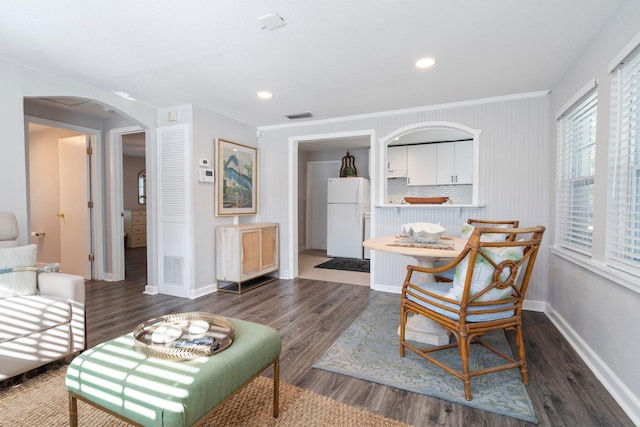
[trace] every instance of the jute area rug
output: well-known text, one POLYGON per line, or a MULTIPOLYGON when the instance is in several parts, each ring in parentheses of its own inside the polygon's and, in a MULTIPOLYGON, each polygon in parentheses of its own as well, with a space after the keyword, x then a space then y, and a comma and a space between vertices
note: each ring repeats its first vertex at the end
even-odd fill
MULTIPOLYGON (((275 420, 272 415, 273 384, 271 379, 263 376, 257 378, 205 422, 203 426, 318 426, 364 426, 407 427, 408 424, 386 418, 368 411, 353 407, 312 392, 280 382, 280 416, 275 420)), ((68 397, 64 381, 66 365, 48 371, 22 383, 0 390, 0 426, 69 426, 68 397)), ((127 426, 130 425, 84 402, 78 401, 79 426, 127 426)))
MULTIPOLYGON (((522 384, 519 370, 513 369, 475 377, 471 381, 472 401, 465 400, 462 381, 407 349, 404 357, 400 357, 397 331, 400 319, 400 295, 382 294, 377 296, 363 312, 312 367, 434 397, 483 410, 520 419, 534 423, 538 422, 525 386, 522 384)), ((480 346, 472 346, 470 354, 470 369, 476 370, 482 367, 496 366, 503 362, 499 357, 480 346)), ((503 331, 485 335, 485 340, 507 354, 512 354, 503 331)), ((459 370, 461 366, 457 348, 435 353, 442 361, 459 370)))

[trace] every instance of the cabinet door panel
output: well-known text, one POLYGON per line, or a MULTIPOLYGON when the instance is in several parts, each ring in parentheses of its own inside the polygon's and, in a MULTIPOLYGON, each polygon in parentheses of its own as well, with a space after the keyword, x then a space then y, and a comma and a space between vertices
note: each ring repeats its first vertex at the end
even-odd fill
POLYGON ((423 145, 413 145, 407 147, 407 185, 433 185, 437 184, 437 153, 436 144, 427 144, 423 145))
POLYGON ((276 261, 276 231, 275 227, 262 229, 262 268, 266 268, 275 265, 276 261))
POLYGON ((243 232, 241 237, 242 243, 242 276, 259 271, 261 270, 260 262, 261 263, 260 255, 261 241, 261 231, 259 230, 254 230, 243 232))
POLYGON ((402 177, 407 177, 407 146, 390 146, 387 150, 387 178, 402 177))
POLYGON ((473 184, 473 141, 461 141, 456 143, 455 150, 455 174, 457 178, 456 184, 473 184))
POLYGON ((472 184, 473 170, 473 141, 456 141, 458 142, 443 143, 437 144, 437 181, 438 185, 460 184, 472 184))
POLYGON ((455 143, 451 142, 449 143, 441 143, 437 144, 437 184, 442 185, 455 184, 455 143))

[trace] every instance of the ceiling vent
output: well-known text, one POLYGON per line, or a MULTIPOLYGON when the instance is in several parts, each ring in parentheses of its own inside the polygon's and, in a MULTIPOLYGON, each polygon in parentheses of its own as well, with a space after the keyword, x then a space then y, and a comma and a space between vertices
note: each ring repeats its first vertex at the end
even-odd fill
POLYGON ((262 30, 268 29, 269 30, 274 30, 281 27, 287 25, 283 18, 276 14, 278 13, 273 12, 266 15, 257 18, 262 30))
POLYGON ((291 120, 306 118, 310 118, 313 117, 311 113, 309 112, 302 112, 304 113, 288 114, 284 116, 291 120))

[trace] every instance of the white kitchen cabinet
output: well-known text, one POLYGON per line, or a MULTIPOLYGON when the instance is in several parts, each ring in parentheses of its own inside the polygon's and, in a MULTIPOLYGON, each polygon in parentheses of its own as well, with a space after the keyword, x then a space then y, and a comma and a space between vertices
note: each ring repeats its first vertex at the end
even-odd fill
POLYGON ((407 146, 389 146, 387 149, 387 178, 406 177, 407 175, 407 146))
POLYGON ((219 283, 219 290, 237 293, 241 293, 246 290, 269 282, 278 278, 272 276, 257 280, 259 278, 279 269, 278 238, 278 224, 272 223, 263 223, 261 224, 247 224, 220 226, 216 228, 216 277, 219 283))
POLYGON ((472 184, 473 176, 473 141, 457 141, 453 142, 435 144, 437 147, 437 185, 462 184, 472 184))
POLYGON ((437 144, 421 144, 407 146, 407 185, 413 186, 422 185, 437 185, 437 144))

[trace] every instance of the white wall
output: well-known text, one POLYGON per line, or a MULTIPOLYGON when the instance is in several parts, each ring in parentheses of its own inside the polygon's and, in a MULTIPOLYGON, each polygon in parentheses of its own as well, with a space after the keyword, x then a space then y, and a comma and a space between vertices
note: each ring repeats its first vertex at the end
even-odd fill
POLYGON ((21 89, 20 68, 0 61, 0 113, 0 126, 3 130, 3 136, 0 140, 0 182, 12 184, 0 186, 0 210, 13 212, 16 216, 18 223, 20 244, 25 244, 29 242, 28 234, 27 211, 28 202, 26 189, 27 184, 25 140, 25 132, 23 116, 23 102, 21 89))
MULTIPOLYGON (((444 121, 458 123, 473 129, 481 129, 480 142, 480 169, 479 173, 480 201, 486 206, 476 209, 413 207, 376 207, 372 215, 372 230, 374 237, 397 233, 403 223, 418 221, 441 222, 448 230, 458 230, 467 218, 519 219, 522 225, 548 225, 549 181, 549 96, 539 93, 531 95, 439 106, 306 124, 287 127, 279 126, 261 128, 259 147, 263 149, 266 162, 277 165, 280 159, 289 157, 292 163, 291 172, 283 167, 271 169, 266 177, 261 174, 262 190, 271 193, 282 192, 285 188, 289 194, 296 194, 292 183, 297 183, 297 151, 291 152, 291 141, 310 135, 330 134, 340 132, 373 131, 376 143, 372 149, 370 170, 372 186, 378 188, 385 171, 376 171, 383 152, 377 141, 396 130, 412 124, 430 121, 444 121)), ((282 198, 268 198, 261 211, 264 219, 281 223, 281 273, 293 271, 296 255, 289 245, 290 235, 297 235, 297 227, 291 227, 293 213, 297 206, 287 206, 282 198)), ((399 292, 406 269, 407 260, 401 256, 385 253, 373 253, 372 276, 374 289, 399 292)), ((542 303, 546 300, 547 282, 547 241, 545 237, 528 295, 531 300, 542 303)))
MULTIPOLYGON (((576 60, 552 91, 552 116, 559 112, 578 90, 586 85, 588 81, 597 78, 598 86, 596 185, 594 204, 595 208, 594 219, 593 261, 578 256, 577 260, 564 256, 565 252, 559 250, 550 252, 549 289, 548 300, 550 315, 559 328, 636 423, 640 425, 640 370, 637 365, 637 356, 640 352, 637 327, 640 323, 640 296, 637 283, 634 291, 628 287, 629 279, 611 280, 615 272, 604 267, 605 249, 607 178, 607 164, 609 141, 610 87, 611 79, 607 68, 617 54, 638 34, 640 18, 640 2, 624 2, 614 19, 606 25, 586 50, 576 55, 576 60)), ((552 142, 556 140, 556 122, 551 116, 552 142)), ((554 165, 556 161, 555 146, 550 153, 549 163, 554 165)), ((553 223, 555 203, 549 205, 549 214, 553 223)), ((554 189, 555 171, 552 167, 549 180, 554 189)), ((552 201, 556 194, 552 191, 552 201)))
MULTIPOLYGON (((198 163, 199 159, 210 159, 217 168, 215 153, 215 145, 218 137, 245 145, 256 146, 256 128, 198 107, 194 107, 193 148, 193 162, 192 166, 195 189, 194 194, 195 215, 194 222, 194 232, 195 252, 197 261, 195 265, 195 284, 194 295, 200 295, 215 288, 216 279, 215 274, 215 226, 233 224, 234 217, 215 217, 215 184, 199 182, 197 176, 198 163)), ((238 216, 238 223, 253 223, 262 221, 259 215, 238 216)), ((261 206, 264 200, 262 189, 263 182, 258 180, 258 212, 262 211, 261 206)), ((264 169, 269 169, 269 165, 262 161, 262 152, 258 151, 258 173, 264 169)), ((277 170, 278 166, 272 168, 277 170)))

